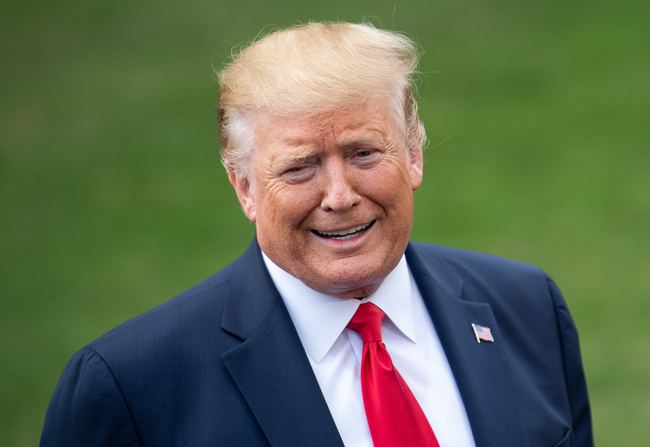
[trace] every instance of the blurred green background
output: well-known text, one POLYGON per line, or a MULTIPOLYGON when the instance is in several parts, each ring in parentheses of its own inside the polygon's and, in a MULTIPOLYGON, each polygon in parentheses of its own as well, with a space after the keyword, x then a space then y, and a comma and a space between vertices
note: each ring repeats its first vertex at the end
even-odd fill
POLYGON ((647 283, 650 270, 650 156, 646 142, 650 139, 650 63, 649 2, 640 1, 430 1, 348 1, 344 2, 157 0, 107 2, 8 0, 0 9, 0 446, 34 446, 38 441, 46 407, 63 367, 73 352, 114 326, 166 300, 223 267, 246 248, 255 230, 242 215, 219 162, 215 108, 218 89, 211 70, 222 65, 233 46, 253 39, 262 28, 310 20, 368 20, 378 26, 407 33, 422 45, 420 107, 431 144, 426 153, 425 183, 416 196, 414 239, 494 253, 539 265, 550 273, 562 288, 579 328, 592 403, 596 438, 598 446, 644 446, 650 435, 650 303, 647 283))

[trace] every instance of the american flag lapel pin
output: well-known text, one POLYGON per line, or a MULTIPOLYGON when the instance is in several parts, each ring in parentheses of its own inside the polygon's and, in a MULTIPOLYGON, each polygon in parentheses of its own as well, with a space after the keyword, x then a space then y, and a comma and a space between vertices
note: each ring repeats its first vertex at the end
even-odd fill
POLYGON ((480 344, 481 340, 489 342, 494 342, 494 339, 492 335, 489 327, 482 326, 472 323, 471 325, 475 334, 478 343, 480 344))

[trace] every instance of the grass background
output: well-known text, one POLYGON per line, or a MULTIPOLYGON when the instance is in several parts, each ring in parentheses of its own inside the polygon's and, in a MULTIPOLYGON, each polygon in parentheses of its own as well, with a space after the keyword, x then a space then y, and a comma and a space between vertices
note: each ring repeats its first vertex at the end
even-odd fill
POLYGON ((648 1, 468 1, 351 0, 346 2, 158 0, 104 2, 8 0, 0 8, 0 446, 32 446, 38 442, 46 407, 63 367, 73 352, 114 326, 174 296, 230 262, 248 245, 255 228, 244 220, 219 162, 215 112, 218 88, 213 79, 212 66, 220 67, 234 45, 253 39, 262 28, 310 20, 369 20, 378 26, 407 33, 422 45, 420 108, 432 143, 426 153, 425 183, 416 196, 415 239, 494 253, 539 265, 550 273, 562 288, 580 330, 598 446, 643 446, 650 435, 650 340, 648 278, 650 271, 650 155, 648 151, 650 107, 648 1))

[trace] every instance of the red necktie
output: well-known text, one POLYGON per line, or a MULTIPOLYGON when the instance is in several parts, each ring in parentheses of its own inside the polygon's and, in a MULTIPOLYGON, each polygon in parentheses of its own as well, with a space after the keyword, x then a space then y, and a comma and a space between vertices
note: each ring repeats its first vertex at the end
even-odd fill
POLYGON ((417 401, 399 373, 395 368, 382 340, 381 325, 386 313, 371 303, 365 303, 360 305, 347 327, 358 332, 363 340, 363 350, 361 366, 361 380, 364 405, 374 447, 389 447, 402 446, 417 447, 421 446, 440 447, 428 421, 417 401))

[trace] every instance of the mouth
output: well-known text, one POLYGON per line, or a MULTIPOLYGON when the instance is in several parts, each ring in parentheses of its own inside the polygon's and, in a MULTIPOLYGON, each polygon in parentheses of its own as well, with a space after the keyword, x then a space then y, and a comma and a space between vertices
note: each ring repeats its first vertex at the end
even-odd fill
POLYGON ((332 232, 323 232, 315 230, 311 231, 318 236, 326 239, 341 240, 347 240, 356 237, 360 235, 369 229, 375 224, 376 220, 375 220, 363 225, 357 226, 344 230, 332 232))

